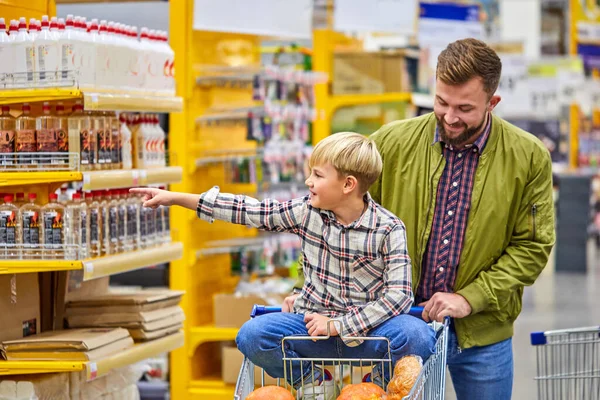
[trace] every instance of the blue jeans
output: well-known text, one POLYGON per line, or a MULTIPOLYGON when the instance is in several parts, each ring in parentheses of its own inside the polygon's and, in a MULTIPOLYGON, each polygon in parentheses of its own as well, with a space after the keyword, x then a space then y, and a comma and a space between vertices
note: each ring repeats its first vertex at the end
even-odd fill
MULTIPOLYGON (((238 349, 256 365, 263 368, 266 373, 276 378, 284 378, 284 369, 282 347, 282 339, 287 336, 309 336, 304 321, 304 315, 289 313, 274 313, 257 317, 246 322, 239 331, 236 340, 238 349)), ((392 362, 394 363, 403 356, 411 354, 420 355, 424 361, 435 351, 435 332, 425 322, 409 315, 401 315, 392 318, 373 329, 366 335, 385 337, 389 339, 392 362)), ((285 353, 287 358, 328 358, 381 359, 387 357, 388 350, 387 343, 383 341, 365 341, 360 346, 349 347, 338 337, 332 337, 326 340, 315 341, 309 340, 286 341, 285 353)), ((310 362, 292 362, 292 374, 287 378, 295 388, 305 379, 311 377, 310 362)), ((389 372, 386 367, 384 380, 389 380, 389 372)))
POLYGON ((448 353, 448 366, 458 400, 510 400, 512 395, 513 373, 513 362, 512 339, 510 338, 495 344, 459 350, 456 334, 450 329, 448 353))

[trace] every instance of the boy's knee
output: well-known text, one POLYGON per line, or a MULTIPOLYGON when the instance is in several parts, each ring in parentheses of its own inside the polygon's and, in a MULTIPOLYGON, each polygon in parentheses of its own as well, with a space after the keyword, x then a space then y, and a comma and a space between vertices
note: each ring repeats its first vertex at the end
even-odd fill
POLYGON ((248 355, 248 352, 252 350, 253 347, 256 347, 256 335, 258 331, 255 326, 254 320, 252 319, 243 324, 239 330, 235 340, 238 348, 243 354, 248 355))

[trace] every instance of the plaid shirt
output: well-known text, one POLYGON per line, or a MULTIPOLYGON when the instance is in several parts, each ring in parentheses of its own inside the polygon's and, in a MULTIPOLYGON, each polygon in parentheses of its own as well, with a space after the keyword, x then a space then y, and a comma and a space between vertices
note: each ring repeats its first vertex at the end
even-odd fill
POLYGON ((446 160, 446 164, 438 185, 432 230, 423 260, 423 265, 420 283, 417 289, 417 302, 429 300, 437 292, 453 292, 454 283, 459 264, 471 201, 472 190, 480 155, 486 145, 491 129, 491 117, 489 116, 483 133, 472 145, 468 145, 464 149, 458 150, 442 142, 437 128, 433 144, 439 142, 443 143, 443 154, 446 160))
MULTIPOLYGON (((312 207, 308 196, 283 202, 267 199, 260 201, 247 196, 220 193, 217 186, 201 195, 197 209, 198 218, 212 222, 216 219, 269 231, 294 233, 301 238, 305 282, 301 292, 294 305, 294 313, 317 313, 338 321, 339 334, 346 336, 365 336, 368 331, 392 317, 408 311, 413 301, 410 260, 407 250, 405 227, 398 218, 373 201, 369 195, 364 196, 368 207, 360 218, 345 227, 337 221, 333 212, 312 207)), ((357 345, 360 340, 348 340, 347 345, 357 345)))

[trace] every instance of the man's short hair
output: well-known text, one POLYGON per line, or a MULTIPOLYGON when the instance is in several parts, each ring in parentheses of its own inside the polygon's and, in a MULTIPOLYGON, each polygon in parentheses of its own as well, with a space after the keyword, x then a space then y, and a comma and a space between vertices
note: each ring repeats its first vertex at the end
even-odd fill
POLYGON ((342 132, 327 137, 319 142, 315 147, 309 161, 309 167, 321 165, 328 163, 336 169, 341 178, 351 175, 357 179, 359 189, 362 193, 366 193, 370 187, 378 178, 382 170, 382 159, 374 141, 366 136, 357 133, 347 132, 342 132))
POLYGON ((446 49, 442 51, 438 57, 438 61, 436 71, 436 77, 446 84, 451 85, 459 85, 477 77, 481 78, 486 92, 491 97, 497 90, 500 79, 502 67, 501 61, 495 51, 483 42, 474 38, 469 38, 456 41, 448 45, 446 49))

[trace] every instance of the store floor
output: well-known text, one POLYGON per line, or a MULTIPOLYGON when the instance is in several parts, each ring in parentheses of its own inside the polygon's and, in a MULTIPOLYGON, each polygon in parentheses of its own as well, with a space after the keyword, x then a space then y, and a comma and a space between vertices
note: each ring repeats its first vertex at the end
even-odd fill
MULTIPOLYGON (((535 331, 544 331, 548 330, 600 325, 600 308, 598 304, 600 297, 600 252, 590 243, 587 259, 596 261, 589 264, 587 274, 568 274, 555 272, 553 258, 534 285, 525 290, 522 312, 515 324, 515 334, 513 338, 513 346, 515 366, 515 374, 513 390, 513 400, 532 400, 537 398, 537 385, 534 379, 536 371, 535 349, 530 345, 530 332, 535 331)), ((446 399, 454 400, 455 396, 448 376, 449 382, 446 399)))

